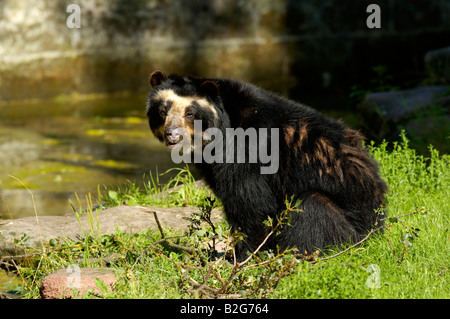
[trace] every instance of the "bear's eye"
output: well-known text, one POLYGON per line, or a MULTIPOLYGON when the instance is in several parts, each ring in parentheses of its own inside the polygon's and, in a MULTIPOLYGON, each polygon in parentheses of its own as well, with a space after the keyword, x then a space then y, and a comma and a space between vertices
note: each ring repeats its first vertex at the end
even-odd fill
POLYGON ((161 117, 165 117, 167 114, 168 113, 164 110, 160 110, 159 113, 161 117))
POLYGON ((189 119, 192 119, 194 117, 193 113, 189 113, 191 112, 187 113, 186 113, 185 117, 189 119))

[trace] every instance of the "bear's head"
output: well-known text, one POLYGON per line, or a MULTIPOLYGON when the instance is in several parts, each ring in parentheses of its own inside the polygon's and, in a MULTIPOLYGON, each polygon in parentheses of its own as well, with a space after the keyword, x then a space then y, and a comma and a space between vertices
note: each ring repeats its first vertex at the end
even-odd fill
POLYGON ((202 131, 213 127, 223 130, 229 125, 229 120, 222 103, 218 84, 211 80, 206 80, 193 77, 183 77, 172 75, 168 77, 161 71, 155 71, 150 76, 150 83, 153 89, 148 95, 146 103, 146 113, 149 119, 150 128, 155 136, 161 141, 166 143, 169 148, 173 148, 182 141, 185 134, 189 134, 193 138, 194 136, 194 120, 201 120, 202 127, 202 131))

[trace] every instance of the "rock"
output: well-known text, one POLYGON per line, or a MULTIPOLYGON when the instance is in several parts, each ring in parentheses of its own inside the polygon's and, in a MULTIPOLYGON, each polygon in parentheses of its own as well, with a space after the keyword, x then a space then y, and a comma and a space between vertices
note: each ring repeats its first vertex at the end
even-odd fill
POLYGON ((91 289, 94 294, 103 294, 102 289, 96 285, 96 278, 100 279, 107 290, 112 291, 116 278, 113 270, 108 268, 80 268, 77 266, 66 269, 61 269, 54 272, 43 279, 40 286, 41 299, 48 299, 71 298, 80 297, 91 289))
MULTIPOLYGON (((450 146, 448 142, 448 138, 450 135, 450 117, 447 115, 443 115, 439 116, 434 116, 414 119, 408 122, 402 127, 405 131, 411 142, 411 146, 416 149, 426 149, 431 144, 443 154, 446 154, 450 152, 450 146)), ((396 133, 400 135, 400 132, 396 133)))
POLYGON ((399 91, 380 92, 368 94, 361 106, 362 113, 368 126, 367 130, 373 138, 387 138, 394 132, 399 124, 410 119, 413 115, 422 110, 433 105, 440 105, 447 108, 450 104, 450 86, 431 86, 429 87, 422 87, 414 89, 399 91))
MULTIPOLYGON (((0 221, 0 256, 15 256, 24 254, 26 248, 40 248, 45 243, 54 238, 65 238, 75 240, 85 237, 87 235, 96 235, 113 234, 117 227, 122 231, 130 233, 137 233, 149 228, 156 229, 157 226, 153 215, 150 211, 156 211, 158 217, 163 227, 178 229, 185 229, 190 223, 185 219, 200 209, 193 207, 171 207, 167 208, 157 207, 125 206, 119 206, 80 216, 79 219, 75 216, 48 216, 28 217, 12 220, 4 220, 0 221)), ((221 210, 214 209, 212 213, 212 220, 217 221, 221 219, 221 210)))
POLYGON ((435 104, 441 104, 450 105, 450 94, 445 95, 445 93, 450 93, 450 86, 433 86, 431 87, 423 87, 401 91, 380 92, 368 94, 363 103, 363 108, 374 111, 376 109, 385 118, 390 121, 397 122, 405 118, 409 115, 425 107, 435 104))
POLYGON ((450 46, 443 48, 427 52, 424 59, 425 61, 426 67, 432 80, 439 83, 450 83, 450 46))

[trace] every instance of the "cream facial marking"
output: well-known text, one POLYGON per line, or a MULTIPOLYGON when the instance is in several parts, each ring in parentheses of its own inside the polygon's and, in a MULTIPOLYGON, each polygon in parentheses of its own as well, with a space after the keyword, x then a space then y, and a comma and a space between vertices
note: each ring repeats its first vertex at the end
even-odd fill
POLYGON ((184 117, 184 110, 191 105, 194 101, 203 108, 207 109, 213 114, 215 119, 218 119, 218 115, 216 110, 214 106, 209 103, 206 98, 194 96, 188 96, 186 97, 177 95, 174 91, 170 89, 166 89, 161 91, 156 94, 155 99, 159 99, 163 101, 170 101, 173 103, 171 108, 168 113, 168 120, 171 115, 173 116, 177 115, 183 117, 184 117))

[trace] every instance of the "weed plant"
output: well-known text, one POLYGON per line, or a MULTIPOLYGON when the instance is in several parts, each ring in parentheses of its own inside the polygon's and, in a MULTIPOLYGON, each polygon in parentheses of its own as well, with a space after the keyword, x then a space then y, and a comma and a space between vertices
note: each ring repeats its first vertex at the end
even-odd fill
POLYGON ((199 187, 195 179, 188 166, 184 168, 173 168, 160 175, 177 173, 176 175, 163 185, 159 183, 159 176, 157 172, 155 177, 151 174, 143 177, 143 186, 141 187, 136 184, 136 182, 129 181, 125 187, 119 187, 116 189, 110 189, 105 186, 105 195, 101 196, 101 201, 103 207, 111 207, 123 205, 136 206, 134 205, 145 206, 175 207, 186 206, 201 206, 206 198, 213 196, 212 192, 207 188, 199 187))

